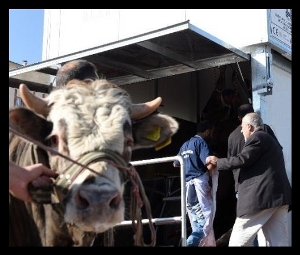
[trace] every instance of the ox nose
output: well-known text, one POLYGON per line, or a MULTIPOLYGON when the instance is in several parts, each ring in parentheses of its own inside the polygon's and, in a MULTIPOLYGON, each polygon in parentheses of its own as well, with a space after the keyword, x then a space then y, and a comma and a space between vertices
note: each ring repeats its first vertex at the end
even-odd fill
POLYGON ((119 208, 122 200, 121 194, 115 189, 111 190, 103 189, 96 189, 84 187, 79 190, 75 196, 75 203, 77 208, 85 210, 86 209, 93 209, 97 210, 106 211, 115 210, 119 208))

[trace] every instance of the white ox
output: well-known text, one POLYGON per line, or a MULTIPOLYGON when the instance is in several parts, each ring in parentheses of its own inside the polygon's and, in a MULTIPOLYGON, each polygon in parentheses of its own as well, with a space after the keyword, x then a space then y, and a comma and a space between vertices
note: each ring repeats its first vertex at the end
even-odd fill
POLYGON ((25 140, 14 133, 10 132, 9 143, 9 159, 22 166, 34 163, 41 162, 63 176, 66 180, 59 190, 57 181, 51 192, 51 203, 25 203, 15 198, 10 195, 10 246, 86 246, 91 245, 97 233, 102 233, 113 228, 117 224, 124 220, 125 207, 123 198, 125 181, 128 177, 125 169, 131 159, 132 150, 139 148, 148 148, 156 146, 161 146, 178 130, 178 123, 170 116, 154 112, 161 102, 161 97, 150 102, 136 105, 132 104, 130 96, 125 90, 103 79, 87 84, 77 80, 73 80, 64 87, 52 91, 46 99, 39 99, 29 92, 25 85, 20 86, 21 96, 27 107, 17 107, 9 110, 9 123, 11 128, 44 145, 48 146, 59 153, 79 162, 88 167, 71 173, 71 177, 67 176, 66 171, 75 165, 67 159, 25 140), (60 208, 62 212, 52 205, 55 199, 60 208), (84 157, 95 157, 90 160, 83 160, 84 157), (109 151, 109 155, 104 154, 109 151))

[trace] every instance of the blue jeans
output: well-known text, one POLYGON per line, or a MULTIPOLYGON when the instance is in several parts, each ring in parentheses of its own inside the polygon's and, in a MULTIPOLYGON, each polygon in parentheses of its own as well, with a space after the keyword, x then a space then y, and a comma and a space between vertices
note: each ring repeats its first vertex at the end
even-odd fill
POLYGON ((187 211, 189 218, 192 230, 192 233, 188 236, 187 241, 187 246, 197 246, 200 244, 199 243, 204 236, 203 227, 205 223, 205 218, 201 210, 199 202, 198 204, 192 205, 188 203, 187 204, 187 211))

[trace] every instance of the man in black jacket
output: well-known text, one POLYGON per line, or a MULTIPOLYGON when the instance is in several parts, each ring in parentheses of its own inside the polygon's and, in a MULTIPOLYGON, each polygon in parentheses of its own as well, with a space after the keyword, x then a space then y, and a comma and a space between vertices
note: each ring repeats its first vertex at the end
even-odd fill
MULTIPOLYGON (((230 134, 228 138, 228 144, 227 157, 236 156, 241 152, 243 147, 245 143, 245 139, 241 131, 241 125, 238 125, 230 134)), ((250 104, 243 104, 239 106, 238 111, 238 117, 241 123, 243 117, 248 113, 254 112, 254 107, 250 104)), ((264 123, 263 126, 263 130, 270 134, 275 140, 279 143, 279 142, 276 137, 275 134, 270 126, 264 123)), ((239 173, 239 169, 233 169, 233 174, 235 182, 235 191, 237 194, 238 177, 239 173)))
MULTIPOLYGON (((228 138, 228 144, 227 157, 236 156, 241 152, 243 147, 245 143, 245 139, 241 131, 241 125, 239 125, 231 132, 228 138)), ((242 122, 242 118, 248 113, 254 112, 254 109, 252 105, 248 103, 249 104, 243 104, 239 106, 237 111, 238 115, 238 119, 242 122)), ((237 190, 238 182, 239 168, 235 169, 233 169, 233 174, 235 186, 235 190, 236 196, 238 199, 238 194, 237 190)), ((263 126, 263 130, 270 134, 276 140, 279 144, 279 142, 276 137, 275 134, 270 126, 264 123, 263 126)), ((265 242, 264 238, 261 234, 258 242, 258 238, 255 238, 254 242, 254 246, 259 246, 259 241, 261 246, 265 246, 267 245, 265 242)))
POLYGON ((232 170, 236 168, 240 168, 238 179, 237 217, 235 221, 229 242, 229 246, 252 246, 257 233, 261 228, 266 240, 270 246, 289 246, 287 218, 289 209, 292 203, 291 192, 291 186, 287 176, 282 148, 278 142, 269 134, 263 130, 263 123, 261 117, 256 113, 247 113, 242 120, 242 127, 241 131, 245 139, 245 144, 241 152, 236 156, 225 158, 218 158, 214 156, 208 156, 205 163, 215 165, 219 171, 226 170, 232 170))

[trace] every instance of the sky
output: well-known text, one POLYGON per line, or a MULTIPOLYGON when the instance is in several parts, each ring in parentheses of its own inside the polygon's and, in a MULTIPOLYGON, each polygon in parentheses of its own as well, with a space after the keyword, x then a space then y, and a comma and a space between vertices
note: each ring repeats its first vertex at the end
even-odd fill
POLYGON ((44 9, 9 9, 9 60, 19 64, 22 64, 24 60, 27 60, 28 64, 31 64, 42 61, 42 51, 43 33, 44 13, 44 9))

